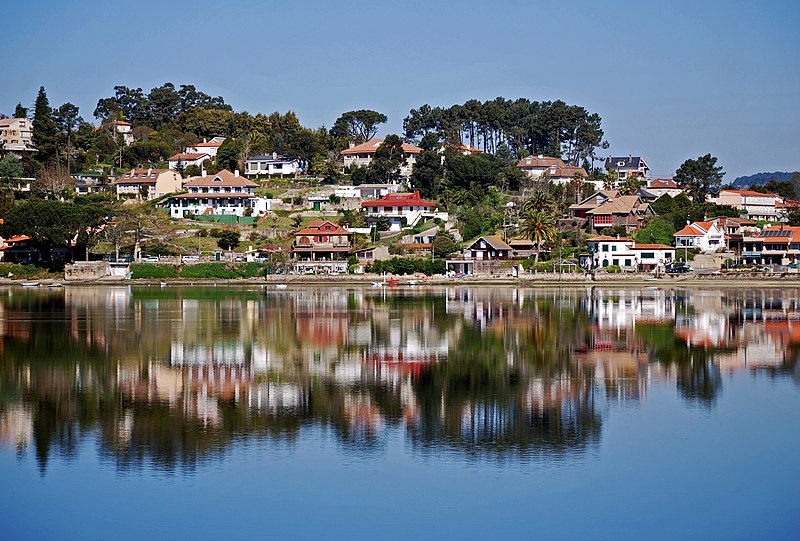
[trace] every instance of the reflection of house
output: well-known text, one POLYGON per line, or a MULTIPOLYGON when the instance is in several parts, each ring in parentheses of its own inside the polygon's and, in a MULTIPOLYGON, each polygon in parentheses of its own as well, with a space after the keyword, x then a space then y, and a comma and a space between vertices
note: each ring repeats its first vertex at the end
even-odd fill
POLYGON ((423 199, 418 190, 412 193, 404 192, 388 194, 377 200, 364 202, 362 206, 366 211, 368 219, 384 217, 390 221, 390 230, 397 231, 406 226, 413 227, 423 218, 433 218, 438 217, 443 220, 447 221, 447 213, 435 213, 436 203, 423 199))
POLYGON ((292 176, 301 172, 299 160, 278 155, 274 151, 271 156, 255 156, 248 159, 246 165, 246 174, 255 176, 264 175, 272 176, 277 175, 282 176, 287 175, 292 176))
POLYGON ((239 175, 237 171, 232 173, 226 169, 214 175, 205 174, 188 179, 185 186, 189 193, 176 195, 170 198, 168 205, 171 216, 175 218, 182 218, 189 214, 206 214, 243 216, 248 214, 248 209, 251 214, 256 215, 262 214, 268 210, 268 200, 256 196, 254 192, 257 184, 239 175))
MULTIPOLYGON (((342 151, 341 154, 345 167, 354 166, 364 167, 369 165, 372 161, 378 148, 385 140, 382 139, 373 139, 359 145, 355 145, 342 151)), ((402 143, 402 149, 406 160, 400 168, 400 177, 409 177, 415 163, 417 157, 423 149, 407 143, 402 143)))
POLYGON ((294 232, 295 241, 292 246, 292 254, 295 260, 294 268, 296 272, 346 272, 351 245, 350 240, 351 233, 337 224, 327 221, 314 221, 304 228, 294 232))
POLYGON ((118 197, 125 199, 145 198, 151 200, 161 197, 167 194, 176 192, 181 189, 182 179, 181 174, 170 169, 136 168, 125 173, 113 183, 118 197))
POLYGON ((703 252, 714 252, 725 247, 725 241, 723 232, 714 221, 708 221, 704 222, 693 222, 674 234, 676 248, 696 248, 703 252))
POLYGON ((605 163, 605 168, 607 172, 616 171, 619 176, 619 181, 628 178, 645 178, 649 175, 650 168, 642 158, 637 156, 635 157, 630 155, 627 157, 607 157, 605 163))

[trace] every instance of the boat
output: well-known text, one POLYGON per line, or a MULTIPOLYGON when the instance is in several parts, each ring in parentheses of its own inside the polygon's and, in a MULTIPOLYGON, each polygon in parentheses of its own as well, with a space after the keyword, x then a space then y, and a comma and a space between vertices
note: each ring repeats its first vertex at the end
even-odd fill
POLYGON ((400 280, 396 278, 389 278, 391 279, 386 279, 385 282, 388 285, 396 285, 400 283, 400 280))
POLYGON ((54 288, 60 288, 64 286, 59 282, 55 282, 48 285, 50 286, 47 287, 54 288))
POLYGON ((275 287, 277 289, 285 289, 289 286, 286 284, 276 284, 275 287))
POLYGON ((410 286, 415 286, 417 285, 417 281, 415 280, 408 280, 407 283, 410 286))
POLYGON ((162 288, 167 286, 167 283, 163 281, 160 282, 160 287, 162 287, 162 288))
POLYGON ((32 282, 24 282, 21 284, 23 288, 24 287, 37 287, 41 284, 40 283, 35 281, 30 281, 32 282))

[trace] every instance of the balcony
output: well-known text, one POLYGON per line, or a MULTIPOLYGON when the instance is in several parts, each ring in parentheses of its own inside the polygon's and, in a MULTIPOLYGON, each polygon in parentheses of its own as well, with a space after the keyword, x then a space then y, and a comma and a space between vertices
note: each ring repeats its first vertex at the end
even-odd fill
POLYGON ((757 258, 762 257, 762 252, 760 251, 742 251, 741 253, 741 257, 750 257, 757 258))

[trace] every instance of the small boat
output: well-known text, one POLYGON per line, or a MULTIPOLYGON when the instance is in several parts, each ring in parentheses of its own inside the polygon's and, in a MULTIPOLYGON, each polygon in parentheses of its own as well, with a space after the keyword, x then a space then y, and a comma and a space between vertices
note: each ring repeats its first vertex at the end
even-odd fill
POLYGON ((62 284, 58 282, 50 283, 48 287, 53 288, 62 288, 63 286, 62 284))
POLYGON ((400 280, 396 278, 385 279, 385 283, 389 285, 396 285, 400 283, 400 280))
POLYGON ((160 282, 160 287, 162 287, 162 288, 167 286, 167 283, 163 281, 160 282))
POLYGON ((41 284, 40 283, 35 281, 30 281, 32 282, 24 282, 21 284, 23 288, 24 287, 37 287, 41 284))
POLYGON ((408 280, 407 283, 410 286, 415 286, 417 285, 417 281, 415 280, 408 280))
POLYGON ((289 286, 286 284, 276 284, 275 287, 277 289, 285 289, 289 286))
POLYGON ((372 287, 382 287, 384 285, 383 282, 372 282, 372 287))

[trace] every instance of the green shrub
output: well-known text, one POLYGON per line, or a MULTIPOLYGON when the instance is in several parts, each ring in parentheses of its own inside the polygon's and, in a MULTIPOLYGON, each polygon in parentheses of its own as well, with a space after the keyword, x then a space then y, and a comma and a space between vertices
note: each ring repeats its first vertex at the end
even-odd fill
POLYGON ((131 269, 131 276, 134 280, 138 278, 145 279, 155 279, 174 278, 178 277, 178 271, 174 266, 166 264, 133 263, 130 267, 131 269))
POLYGON ((210 278, 227 279, 233 279, 241 277, 230 265, 223 263, 198 263, 185 266, 179 270, 178 276, 182 278, 206 279, 210 278))
POLYGON ((620 266, 616 265, 611 265, 607 267, 605 267, 605 271, 609 273, 618 273, 622 272, 620 266))
POLYGON ((8 276, 10 272, 13 278, 39 278, 62 277, 64 276, 60 273, 50 273, 47 269, 28 264, 8 263, 0 263, 0 276, 8 276))
POLYGON ((446 270, 446 264, 444 259, 438 259, 432 260, 428 258, 406 258, 396 257, 386 260, 380 261, 376 261, 366 266, 365 271, 369 273, 383 273, 398 274, 402 275, 407 274, 420 273, 428 275, 439 274, 445 274, 446 270))

